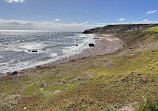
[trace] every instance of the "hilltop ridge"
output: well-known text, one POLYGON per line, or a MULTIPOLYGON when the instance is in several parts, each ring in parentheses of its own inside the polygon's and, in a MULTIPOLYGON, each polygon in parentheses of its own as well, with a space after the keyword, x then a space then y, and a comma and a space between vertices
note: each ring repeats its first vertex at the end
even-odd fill
POLYGON ((149 28, 156 27, 158 26, 158 22, 157 24, 123 24, 113 25, 109 25, 102 27, 95 28, 93 29, 86 30, 82 33, 86 34, 99 33, 114 33, 127 32, 125 31, 129 32, 133 31, 144 30, 149 28))

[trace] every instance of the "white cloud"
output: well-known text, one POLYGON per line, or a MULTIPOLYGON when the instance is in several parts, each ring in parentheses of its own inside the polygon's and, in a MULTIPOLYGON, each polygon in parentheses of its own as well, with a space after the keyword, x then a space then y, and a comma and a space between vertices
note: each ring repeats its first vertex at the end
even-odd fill
POLYGON ((24 2, 24 0, 4 0, 10 3, 15 2, 24 2))
POLYGON ((117 21, 123 22, 121 21, 126 21, 126 19, 125 18, 121 18, 117 21))
POLYGON ((53 20, 57 22, 61 20, 58 18, 53 20))
POLYGON ((81 32, 87 29, 89 29, 94 28, 99 26, 97 25, 91 25, 87 23, 89 22, 77 23, 66 24, 51 22, 36 22, 30 21, 14 20, 6 20, 0 19, 0 30, 43 30, 57 32, 63 31, 66 32, 81 32))
POLYGON ((144 20, 136 22, 133 22, 133 24, 151 24, 158 23, 158 21, 151 21, 147 19, 144 19, 144 20))
POLYGON ((157 10, 152 10, 154 11, 149 11, 145 14, 153 14, 157 12, 157 10))
POLYGON ((89 23, 87 20, 86 22, 80 23, 83 25, 85 25, 89 23))
POLYGON ((148 23, 150 21, 147 19, 142 20, 143 23, 148 23))
POLYGON ((96 26, 101 27, 99 26, 112 25, 125 24, 152 24, 156 23, 154 24, 158 23, 158 21, 153 21, 146 19, 139 21, 134 22, 136 21, 126 22, 122 22, 108 23, 96 23, 95 22, 96 26))
POLYGON ((82 32, 87 29, 96 28, 94 27, 99 27, 107 25, 125 24, 145 24, 154 23, 158 23, 158 21, 151 21, 147 19, 141 21, 135 22, 123 22, 119 23, 121 22, 115 23, 99 23, 89 24, 89 22, 88 21, 81 23, 75 23, 67 24, 52 22, 36 22, 30 21, 14 20, 8 20, 0 19, 0 30, 40 30, 56 32, 82 32))
POLYGON ((125 24, 130 24, 130 22, 120 22, 122 23, 118 22, 114 22, 116 23, 97 23, 95 24, 99 26, 112 25, 125 24))

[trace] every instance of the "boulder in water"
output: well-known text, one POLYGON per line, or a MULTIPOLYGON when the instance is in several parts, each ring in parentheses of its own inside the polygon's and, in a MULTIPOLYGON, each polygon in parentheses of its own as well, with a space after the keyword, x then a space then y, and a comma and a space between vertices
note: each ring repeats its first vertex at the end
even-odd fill
POLYGON ((18 74, 18 72, 16 71, 14 72, 10 75, 14 75, 13 76, 18 74))
POLYGON ((39 52, 37 50, 33 50, 30 52, 39 52))
POLYGON ((89 47, 94 47, 96 45, 92 43, 91 44, 90 42, 89 47))

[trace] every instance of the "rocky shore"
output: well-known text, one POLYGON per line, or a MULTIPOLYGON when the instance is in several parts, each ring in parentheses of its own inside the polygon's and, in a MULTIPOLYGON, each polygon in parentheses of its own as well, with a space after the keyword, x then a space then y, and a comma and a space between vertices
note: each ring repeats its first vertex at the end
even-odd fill
POLYGON ((88 57, 96 56, 105 54, 109 54, 119 50, 123 48, 124 46, 124 44, 122 40, 118 38, 117 38, 112 34, 94 34, 97 36, 93 39, 95 39, 95 43, 93 47, 90 47, 82 51, 81 53, 73 55, 72 56, 61 59, 53 63, 50 64, 57 64, 67 62, 69 61, 78 59, 88 57))
MULTIPOLYGON (((40 67, 40 68, 44 67, 49 66, 49 67, 59 65, 59 64, 75 60, 87 57, 94 57, 100 55, 109 54, 117 51, 122 49, 124 46, 124 44, 122 40, 118 38, 117 38, 112 34, 94 34, 96 35, 94 39, 95 39, 95 44, 92 44, 95 46, 88 46, 90 47, 84 50, 80 53, 79 54, 75 54, 71 56, 64 57, 48 64, 43 65, 39 66, 34 67, 36 68, 31 68, 22 70, 22 73, 23 72, 28 70, 35 69, 40 67)), ((17 74, 21 72, 21 71, 15 71, 11 73, 4 74, 4 76, 9 75, 19 75, 17 74)))
MULTIPOLYGON (((131 36, 133 36, 128 33, 133 32, 137 32, 133 34, 134 35, 140 31, 143 30, 158 26, 158 24, 122 24, 118 25, 108 25, 104 27, 100 27, 92 29, 86 30, 82 33, 87 34, 94 34, 97 36, 94 38, 96 43, 92 45, 95 45, 91 47, 91 46, 87 49, 82 51, 81 53, 70 56, 63 57, 55 61, 48 64, 43 65, 41 66, 37 66, 37 67, 48 66, 52 66, 67 62, 71 61, 72 60, 76 60, 81 58, 94 56, 106 54, 112 53, 119 50, 124 47, 129 45, 131 41, 131 40, 128 40, 128 38, 130 39, 131 36), (128 35, 123 35, 127 33, 128 35), (123 37, 126 36, 126 38, 123 37)), ((10 75, 15 75, 14 73, 18 71, 16 71, 12 73, 3 74, 5 75, 12 74, 10 75)), ((25 69, 24 70, 36 69, 36 66, 35 68, 25 69)), ((33 49, 33 52, 36 52, 36 50, 34 51, 33 49)))

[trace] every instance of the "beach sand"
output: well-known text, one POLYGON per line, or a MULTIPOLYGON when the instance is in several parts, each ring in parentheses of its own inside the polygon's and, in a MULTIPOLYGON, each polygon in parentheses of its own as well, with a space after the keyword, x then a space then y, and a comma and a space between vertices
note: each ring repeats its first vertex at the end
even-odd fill
POLYGON ((124 45, 123 41, 118 38, 115 37, 111 34, 96 34, 96 37, 94 38, 95 40, 95 45, 94 47, 90 47, 82 51, 81 53, 73 55, 74 56, 66 57, 64 58, 56 61, 56 62, 50 64, 57 64, 67 62, 69 61, 78 59, 88 57, 96 56, 100 55, 109 54, 119 50, 124 46, 123 43, 124 45))

